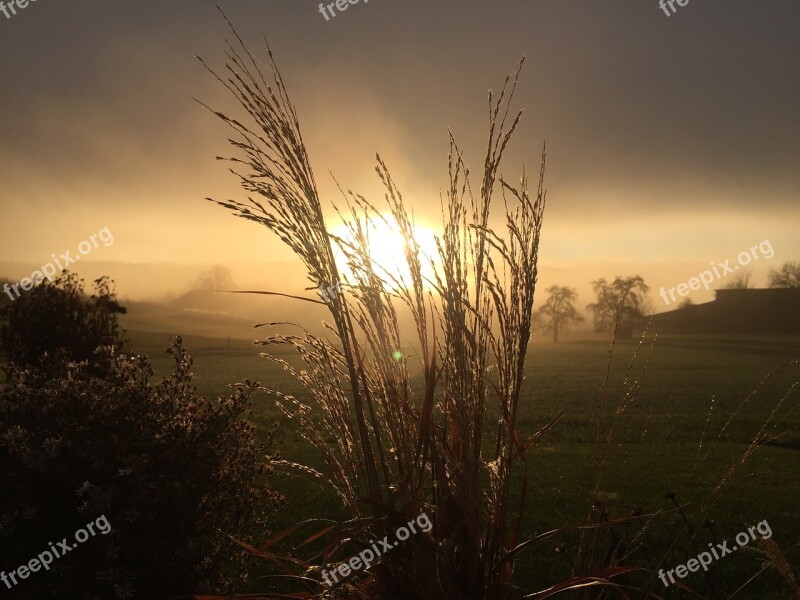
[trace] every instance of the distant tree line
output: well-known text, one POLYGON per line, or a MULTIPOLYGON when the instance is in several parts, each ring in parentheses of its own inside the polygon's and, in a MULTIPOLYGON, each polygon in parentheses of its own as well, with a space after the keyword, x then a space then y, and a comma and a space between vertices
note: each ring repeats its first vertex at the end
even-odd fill
MULTIPOLYGON (((598 332, 610 332, 616 329, 624 338, 632 330, 633 326, 641 322, 645 312, 646 296, 649 289, 641 276, 617 277, 610 283, 604 277, 590 283, 598 299, 585 307, 593 315, 594 329, 598 332)), ((568 286, 553 285, 546 289, 548 296, 543 305, 534 312, 534 322, 537 328, 552 333, 552 342, 558 342, 559 334, 567 331, 572 326, 583 322, 584 318, 579 314, 573 303, 577 297, 577 290, 568 286)), ((800 261, 787 261, 779 268, 770 270, 768 276, 768 288, 800 288, 800 261)), ((721 289, 750 289, 751 271, 738 273, 724 285, 721 289)), ((687 298, 679 307, 691 306, 691 301, 687 298)))
MULTIPOLYGON (((624 332, 630 329, 643 318, 648 288, 641 276, 623 277, 618 276, 610 283, 604 278, 593 281, 592 285, 597 298, 596 302, 588 303, 587 308, 593 317, 595 331, 601 332, 618 330, 624 332)), ((544 331, 553 332, 553 343, 558 341, 559 333, 567 331, 572 325, 583 322, 584 318, 579 314, 573 303, 577 297, 577 290, 566 286, 554 285, 547 289, 548 297, 543 306, 534 312, 534 321, 536 326, 544 331)))

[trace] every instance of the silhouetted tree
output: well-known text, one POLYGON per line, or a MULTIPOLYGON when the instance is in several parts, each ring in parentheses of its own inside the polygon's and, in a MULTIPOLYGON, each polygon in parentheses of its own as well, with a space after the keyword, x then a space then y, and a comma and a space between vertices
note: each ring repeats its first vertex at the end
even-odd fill
POLYGON ((575 324, 585 321, 584 317, 579 314, 572 303, 576 299, 577 294, 575 289, 564 286, 553 285, 547 289, 549 295, 544 305, 535 311, 534 316, 535 323, 541 326, 544 330, 553 332, 553 341, 555 344, 558 340, 559 331, 566 330, 571 324, 575 324))
POLYGON ((609 283, 603 278, 592 282, 593 288, 597 296, 597 302, 588 304, 587 309, 593 313, 595 331, 613 331, 615 326, 619 322, 628 327, 639 321, 643 315, 642 310, 646 295, 649 289, 641 276, 622 278, 618 276, 613 282, 609 283))
POLYGON ((195 285, 195 289, 210 290, 228 290, 233 289, 236 285, 232 276, 230 269, 222 265, 216 265, 202 273, 197 279, 195 285))
POLYGON ((726 281, 726 283, 721 286, 720 289, 731 289, 735 290, 740 289, 751 289, 750 282, 752 272, 748 270, 749 271, 741 271, 736 274, 726 281))
POLYGON ((770 269, 768 277, 768 284, 770 288, 800 288, 800 262, 792 261, 787 261, 778 269, 770 269))

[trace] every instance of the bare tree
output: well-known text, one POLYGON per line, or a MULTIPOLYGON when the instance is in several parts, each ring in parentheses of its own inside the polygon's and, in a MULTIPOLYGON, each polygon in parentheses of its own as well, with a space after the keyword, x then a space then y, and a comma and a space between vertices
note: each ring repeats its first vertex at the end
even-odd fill
POLYGON ((740 271, 728 280, 725 284, 720 287, 720 289, 736 290, 743 289, 751 289, 750 280, 753 273, 749 270, 746 271, 740 271))
POLYGON ((770 288, 800 288, 800 262, 794 261, 787 261, 778 269, 770 269, 768 277, 768 284, 770 288))
POLYGON ((592 282, 594 291, 597 295, 597 302, 588 304, 587 309, 593 313, 595 331, 613 331, 616 323, 621 322, 627 325, 632 325, 643 316, 643 307, 646 295, 649 289, 641 276, 636 276, 624 278, 617 276, 613 282, 609 283, 603 278, 592 282))
POLYGON ((582 323, 585 319, 577 311, 572 303, 577 298, 577 291, 573 288, 562 286, 554 285, 546 289, 549 295, 544 305, 534 312, 534 322, 545 330, 553 332, 553 343, 558 342, 559 331, 567 329, 572 324, 582 323))
POLYGON ((210 290, 229 290, 235 287, 235 283, 229 268, 222 265, 216 265, 199 274, 194 286, 195 289, 210 290))

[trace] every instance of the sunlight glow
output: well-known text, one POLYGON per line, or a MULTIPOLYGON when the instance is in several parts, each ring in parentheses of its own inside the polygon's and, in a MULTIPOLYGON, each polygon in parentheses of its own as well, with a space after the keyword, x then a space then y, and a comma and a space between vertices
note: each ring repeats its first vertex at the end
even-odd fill
MULTIPOLYGON (((412 286, 410 271, 405 258, 405 242, 396 220, 389 213, 377 218, 370 219, 366 226, 366 236, 368 240, 368 250, 375 273, 386 280, 387 288, 393 290, 400 287, 388 279, 393 278, 404 287, 412 286)), ((433 230, 417 224, 414 228, 414 236, 419 247, 419 258, 422 268, 423 285, 427 288, 434 277, 434 261, 439 259, 433 230)), ((355 238, 348 224, 342 224, 333 231, 334 235, 352 244, 355 238)), ((336 257, 338 268, 350 278, 352 271, 343 252, 337 248, 336 257)))

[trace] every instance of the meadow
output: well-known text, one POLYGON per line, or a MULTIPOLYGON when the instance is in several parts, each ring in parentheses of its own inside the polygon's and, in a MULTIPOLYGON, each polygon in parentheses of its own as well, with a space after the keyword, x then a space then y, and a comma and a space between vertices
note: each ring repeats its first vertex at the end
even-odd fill
MULTIPOLYGON (((563 411, 563 415, 528 453, 528 489, 522 540, 553 530, 584 525, 595 501, 595 514, 611 519, 661 512, 639 536, 642 524, 635 520, 606 531, 628 554, 628 563, 647 568, 672 568, 699 553, 711 542, 730 539, 748 526, 767 519, 775 541, 796 573, 800 560, 800 521, 797 517, 797 499, 800 495, 800 416, 796 389, 776 408, 799 373, 796 364, 764 380, 767 374, 788 361, 796 360, 800 339, 789 337, 736 337, 669 336, 616 342, 610 369, 608 336, 574 336, 556 344, 535 340, 528 354, 526 379, 517 423, 520 437, 528 437, 563 411), (756 450, 735 471, 717 499, 700 514, 703 501, 747 451, 756 450), (638 389, 619 416, 608 416, 631 388, 638 389), (607 417, 598 430, 598 416, 605 399, 607 417), (711 528, 698 527, 702 517, 714 520, 711 528), (664 551, 669 558, 662 566, 658 560, 664 551), (596 484, 605 459, 603 481, 596 484), (614 421, 613 434, 608 438, 608 426, 614 421), (752 399, 740 406, 755 389, 752 399)), ((273 363, 258 356, 258 350, 248 340, 189 336, 183 338, 194 359, 195 382, 202 394, 221 395, 229 384, 248 378, 268 387, 303 397, 304 390, 273 363)), ((521 587, 532 593, 570 576, 581 535, 574 529, 536 541, 522 554, 516 566, 521 587)), ((285 471, 273 478, 273 486, 287 496, 287 506, 275 516, 274 532, 308 517, 346 518, 339 499, 307 474, 285 471)), ((261 431, 276 421, 281 424, 276 442, 285 460, 320 468, 324 465, 314 449, 301 439, 294 425, 278 411, 271 396, 261 393, 255 400, 255 418, 261 431)), ((748 547, 722 559, 712 567, 716 597, 728 597, 763 569, 759 557, 748 547)), ((168 343, 168 333, 128 330, 134 351, 149 355, 158 374, 167 372, 170 360, 163 352, 168 343)), ((786 583, 769 568, 734 597, 787 598, 786 583)), ((708 593, 701 575, 690 575, 684 582, 702 594, 708 593)), ((272 581, 254 576, 251 591, 276 590, 272 581)), ((689 597, 664 588, 651 590, 665 597, 689 597)), ((274 572, 265 567, 262 576, 274 572)))

